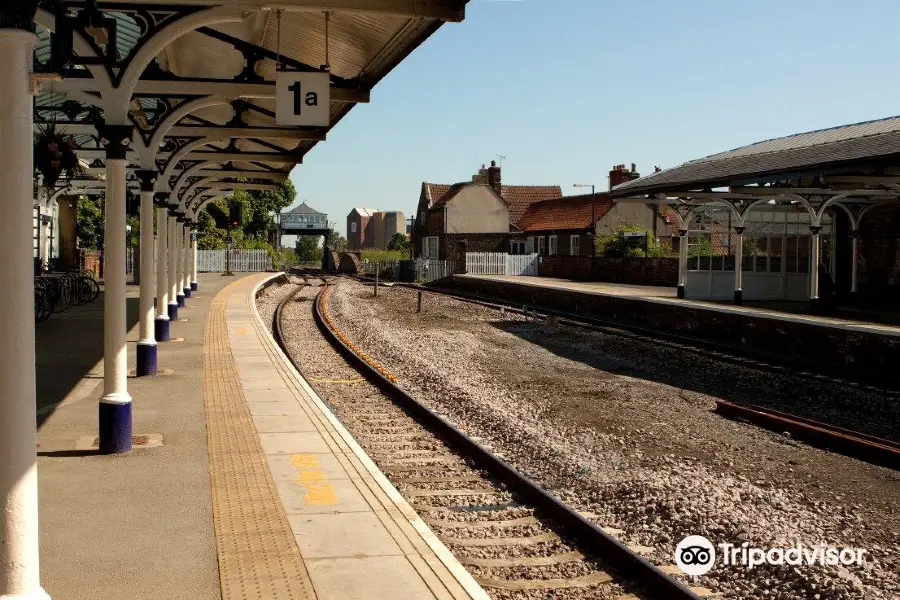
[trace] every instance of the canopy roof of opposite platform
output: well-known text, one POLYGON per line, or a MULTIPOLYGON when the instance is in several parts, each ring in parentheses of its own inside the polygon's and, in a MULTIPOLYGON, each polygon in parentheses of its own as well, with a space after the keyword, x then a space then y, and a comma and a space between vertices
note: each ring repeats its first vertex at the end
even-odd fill
POLYGON ((843 209, 851 218, 851 227, 855 229, 862 214, 873 205, 898 202, 900 198, 900 116, 774 138, 687 162, 679 166, 650 174, 614 187, 610 193, 619 202, 630 201, 669 205, 680 209, 679 214, 684 217, 700 204, 730 207, 740 219, 754 206, 761 205, 809 211, 815 225, 828 206, 843 209))

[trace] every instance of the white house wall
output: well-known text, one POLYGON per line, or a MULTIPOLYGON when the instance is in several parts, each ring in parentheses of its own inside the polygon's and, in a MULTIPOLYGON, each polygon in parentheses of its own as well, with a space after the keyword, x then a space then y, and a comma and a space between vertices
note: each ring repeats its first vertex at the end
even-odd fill
POLYGON ((482 186, 467 186, 456 195, 446 206, 446 233, 450 234, 465 233, 509 233, 509 214, 507 205, 486 187, 482 186))

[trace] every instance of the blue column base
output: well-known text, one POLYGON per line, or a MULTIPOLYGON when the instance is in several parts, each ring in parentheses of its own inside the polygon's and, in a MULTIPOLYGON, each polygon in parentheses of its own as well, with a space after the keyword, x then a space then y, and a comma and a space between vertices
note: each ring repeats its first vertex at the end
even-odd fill
POLYGON ((155 375, 157 372, 157 344, 143 344, 138 342, 136 352, 136 376, 140 377, 144 376, 155 375))
POLYGON ((683 285, 678 285, 677 288, 677 298, 682 299, 686 298, 685 297, 685 286, 683 285))
POLYGON ((185 297, 183 293, 176 295, 177 305, 179 307, 184 307, 185 305, 185 297))
POLYGON ((734 290, 734 296, 733 303, 736 305, 741 305, 742 303, 742 291, 743 290, 739 289, 738 290, 734 290))
POLYGON ((193 291, 197 291, 198 289, 198 282, 196 281, 192 281, 190 285, 190 286, 193 291))
POLYGON ((104 454, 117 454, 130 452, 132 448, 132 406, 130 402, 123 404, 106 403, 101 401, 99 405, 99 453, 104 454))
POLYGON ((809 303, 810 308, 810 312, 814 314, 822 314, 822 303, 819 297, 814 298, 810 298, 809 303))
POLYGON ((191 293, 192 291, 190 287, 187 287, 183 289, 184 295, 186 298, 190 298, 191 297, 191 293))
POLYGON ((178 303, 168 303, 168 314, 170 322, 177 321, 178 319, 178 303))
POLYGON ((154 324, 155 341, 160 342, 165 342, 170 340, 170 320, 167 318, 156 318, 154 324))

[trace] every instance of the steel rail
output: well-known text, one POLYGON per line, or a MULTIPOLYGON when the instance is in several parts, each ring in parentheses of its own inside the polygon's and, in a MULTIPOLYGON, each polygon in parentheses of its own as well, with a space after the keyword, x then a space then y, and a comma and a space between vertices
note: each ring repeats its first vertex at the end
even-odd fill
POLYGON ((889 440, 883 439, 767 408, 758 406, 745 407, 721 400, 716 400, 716 412, 728 418, 743 420, 772 431, 790 433, 792 437, 817 447, 849 456, 896 470, 900 470, 900 444, 889 440))
MULTIPOLYGON (((586 548, 608 560, 625 575, 633 578, 649 590, 667 600, 702 600, 699 596, 682 583, 667 575, 657 567, 567 505, 471 438, 461 430, 417 400, 369 364, 340 339, 328 325, 322 312, 322 299, 330 286, 326 284, 319 292, 314 303, 314 315, 316 323, 323 335, 339 353, 369 381, 421 422, 446 440, 462 454, 478 462, 480 466, 517 491, 522 497, 543 510, 586 548)), ((282 309, 298 292, 293 292, 284 299, 276 310, 274 329, 276 341, 297 370, 302 372, 285 344, 280 318, 282 309)))

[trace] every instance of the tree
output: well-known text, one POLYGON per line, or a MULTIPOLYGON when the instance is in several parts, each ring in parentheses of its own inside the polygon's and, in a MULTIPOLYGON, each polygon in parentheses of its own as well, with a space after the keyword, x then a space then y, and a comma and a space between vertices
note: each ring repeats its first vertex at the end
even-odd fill
POLYGON ((303 262, 321 261, 323 253, 323 249, 319 245, 319 240, 318 236, 304 235, 299 235, 295 245, 295 253, 298 261, 303 262))
POLYGON ((76 231, 78 248, 98 250, 102 242, 103 211, 101 206, 101 202, 98 198, 86 196, 79 196, 77 200, 76 219, 76 231))
POLYGON ((387 247, 388 250, 397 251, 408 252, 410 248, 410 242, 406 235, 398 232, 393 235, 390 240, 387 247))
POLYGON ((330 243, 329 241, 330 246, 334 251, 341 252, 347 251, 349 244, 346 238, 342 236, 333 228, 331 228, 330 243))

